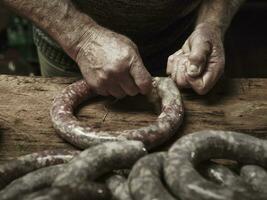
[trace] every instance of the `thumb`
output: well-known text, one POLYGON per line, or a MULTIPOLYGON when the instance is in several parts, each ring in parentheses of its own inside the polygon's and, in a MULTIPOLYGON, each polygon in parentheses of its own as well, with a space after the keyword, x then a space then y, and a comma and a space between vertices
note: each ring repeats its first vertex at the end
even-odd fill
POLYGON ((211 45, 208 41, 204 41, 201 38, 197 37, 191 43, 191 49, 189 57, 190 64, 187 68, 187 74, 191 77, 195 77, 200 76, 204 69, 205 68, 208 57, 210 55, 211 51, 211 45))
POLYGON ((131 63, 130 73, 133 78, 135 82, 135 83, 139 89, 141 94, 145 95, 146 94, 150 92, 152 88, 152 78, 150 74, 145 67, 140 57, 138 55, 135 59, 134 57, 132 64, 131 63))

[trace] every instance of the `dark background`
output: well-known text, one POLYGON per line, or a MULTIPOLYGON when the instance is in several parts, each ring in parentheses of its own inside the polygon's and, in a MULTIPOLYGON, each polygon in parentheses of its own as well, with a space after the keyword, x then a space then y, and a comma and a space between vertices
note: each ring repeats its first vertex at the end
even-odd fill
MULTIPOLYGON (((226 35, 225 41, 226 61, 226 75, 229 77, 251 77, 249 78, 258 77, 267 78, 267 0, 248 0, 242 7, 234 19, 231 26, 226 35)), ((10 15, 1 5, 0 12, 0 74, 36 75, 39 75, 39 67, 35 49, 32 41, 31 28, 31 24, 24 19, 10 15)))
POLYGON ((234 19, 230 28, 227 33, 225 42, 226 56, 226 72, 228 76, 235 77, 267 77, 267 0, 250 0, 243 6, 234 19))

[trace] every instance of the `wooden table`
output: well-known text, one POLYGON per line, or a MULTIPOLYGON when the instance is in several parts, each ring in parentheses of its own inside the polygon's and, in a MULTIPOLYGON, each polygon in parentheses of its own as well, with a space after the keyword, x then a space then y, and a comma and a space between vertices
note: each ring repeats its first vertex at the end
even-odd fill
MULTIPOLYGON (((20 155, 47 149, 74 148, 56 135, 51 123, 49 113, 49 109, 54 96, 74 80, 67 78, 55 78, 51 79, 47 78, 20 77, 0 75, 0 141, 0 162, 4 162, 20 155)), ((214 90, 208 95, 204 96, 200 96, 191 91, 183 91, 183 95, 186 112, 184 123, 171 142, 175 141, 180 136, 194 131, 206 129, 217 129, 238 131, 254 135, 263 138, 267 138, 267 79, 232 79, 225 80, 214 90)), ((151 105, 146 102, 144 97, 140 96, 119 101, 115 101, 111 98, 97 98, 87 102, 78 112, 77 116, 82 120, 86 121, 92 126, 97 127, 103 130, 119 130, 143 126, 152 121, 157 117, 154 113, 151 105)))

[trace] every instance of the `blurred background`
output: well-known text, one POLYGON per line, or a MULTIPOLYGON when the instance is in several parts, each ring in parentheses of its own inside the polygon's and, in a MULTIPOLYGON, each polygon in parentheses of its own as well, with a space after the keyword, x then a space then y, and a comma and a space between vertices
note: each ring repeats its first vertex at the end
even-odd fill
POLYGON ((40 73, 36 51, 35 47, 33 43, 31 23, 24 19, 14 15, 5 8, 0 4, 0 74, 33 75, 39 75, 40 73))
MULTIPOLYGON (((267 0, 248 0, 235 17, 230 28, 227 33, 225 40, 226 58, 226 75, 229 77, 251 77, 249 78, 258 77, 267 78, 267 72, 267 4, 267 0)), ((9 13, 4 7, 0 5, 0 74, 28 75, 32 76, 36 75, 40 75, 40 71, 35 47, 33 43, 31 23, 24 19, 9 13)))

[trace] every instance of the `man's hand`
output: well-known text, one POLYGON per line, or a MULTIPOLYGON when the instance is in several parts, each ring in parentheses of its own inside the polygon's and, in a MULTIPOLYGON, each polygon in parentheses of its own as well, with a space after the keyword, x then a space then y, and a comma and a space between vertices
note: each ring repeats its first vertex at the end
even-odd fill
POLYGON ((202 95, 207 93, 215 84, 222 74, 223 74, 225 61, 223 44, 222 39, 222 31, 217 27, 209 23, 202 23, 197 26, 194 31, 191 35, 186 41, 182 48, 177 52, 169 57, 167 67, 167 73, 176 81, 177 85, 181 88, 192 87, 197 93, 202 95))
POLYGON ((131 40, 124 36, 113 32, 102 27, 96 26, 91 28, 89 32, 83 36, 78 45, 79 50, 77 54, 76 61, 78 64, 84 77, 89 85, 99 94, 104 96, 109 95, 119 98, 129 95, 133 96, 139 93, 146 94, 151 90, 152 82, 150 75, 144 66, 136 45, 131 40))
POLYGON ((86 81, 96 92, 102 95, 111 95, 120 98, 126 95, 135 95, 138 93, 146 94, 150 91, 152 84, 151 76, 145 68, 143 64, 135 44, 129 39, 121 35, 108 30, 100 26, 89 16, 79 11, 73 4, 71 0, 40 0, 36 1, 28 0, 3 0, 4 4, 9 8, 21 15, 26 17, 51 36, 64 50, 71 58, 77 62, 86 81))

